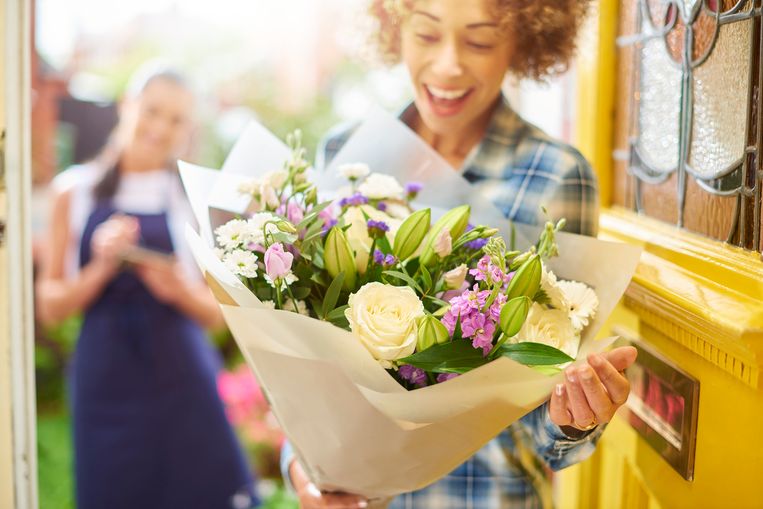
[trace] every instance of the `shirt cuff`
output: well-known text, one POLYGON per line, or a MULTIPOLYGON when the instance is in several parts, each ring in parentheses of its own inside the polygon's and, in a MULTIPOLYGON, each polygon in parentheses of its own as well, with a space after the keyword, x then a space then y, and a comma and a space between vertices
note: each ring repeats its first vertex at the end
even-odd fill
POLYGON ((562 449, 575 446, 585 441, 590 441, 594 436, 598 436, 602 432, 605 425, 600 424, 590 430, 584 431, 581 430, 581 434, 575 436, 571 436, 567 434, 555 423, 551 420, 547 405, 544 414, 544 429, 547 434, 556 444, 556 449, 562 449))
POLYGON ((288 440, 285 440, 280 451, 280 467, 282 476, 286 489, 292 493, 296 492, 291 480, 289 468, 291 464, 295 459, 294 451, 288 440))

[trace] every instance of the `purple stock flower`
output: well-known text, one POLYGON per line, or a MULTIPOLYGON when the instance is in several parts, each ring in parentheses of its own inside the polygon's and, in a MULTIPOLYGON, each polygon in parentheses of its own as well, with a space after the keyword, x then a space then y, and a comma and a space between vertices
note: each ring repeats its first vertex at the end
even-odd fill
POLYGON ((458 376, 460 375, 457 373, 442 373, 437 376, 437 383, 442 383, 458 376))
POLYGON ((377 209, 383 212, 386 211, 387 207, 387 203, 381 201, 377 203, 377 209))
POLYGON ((360 193, 356 193, 349 197, 343 198, 339 201, 339 206, 343 208, 351 206, 358 206, 363 205, 368 203, 368 198, 364 196, 360 193))
POLYGON ((425 373, 422 369, 414 367, 415 366, 405 364, 399 367, 399 373, 402 378, 414 384, 419 387, 425 386, 427 378, 425 373))
POLYGON ((389 226, 385 222, 381 221, 377 221, 370 219, 372 220, 368 220, 367 225, 368 233, 371 238, 378 239, 384 237, 385 233, 389 231, 389 226))
POLYGON ((493 346, 492 341, 496 326, 494 322, 490 320, 486 320, 483 327, 477 330, 472 338, 472 346, 476 349, 481 348, 483 351, 483 356, 487 356, 493 346))
POLYGON ((384 267, 388 267, 392 266, 396 264, 398 260, 394 255, 390 254, 385 255, 381 250, 377 249, 373 252, 373 259, 375 264, 380 265, 384 267))
POLYGON ((324 225, 322 228, 322 235, 324 235, 332 228, 337 225, 338 221, 337 219, 330 219, 326 221, 325 221, 324 225))
POLYGON ((491 286, 495 285, 502 286, 508 283, 511 278, 501 270, 501 268, 493 264, 489 255, 484 255, 479 261, 475 269, 470 269, 469 274, 474 276, 475 281, 485 281, 491 286))
POLYGON ((405 189, 408 199, 414 199, 423 188, 423 184, 418 182, 410 182, 406 184, 405 189))
POLYGON ((464 244, 464 246, 468 248, 476 251, 481 249, 488 243, 488 239, 480 238, 473 240, 464 244))

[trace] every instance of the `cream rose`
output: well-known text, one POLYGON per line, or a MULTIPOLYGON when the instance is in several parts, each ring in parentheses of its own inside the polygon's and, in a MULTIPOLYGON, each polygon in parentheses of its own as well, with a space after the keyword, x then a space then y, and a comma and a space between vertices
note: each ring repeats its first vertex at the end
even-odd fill
POLYGON ((349 307, 344 311, 353 332, 372 355, 386 370, 393 367, 393 361, 413 354, 417 343, 417 320, 425 315, 423 304, 412 289, 407 287, 397 287, 376 282, 372 282, 365 285, 349 297, 349 307))
POLYGON ((568 315, 565 311, 553 309, 547 309, 543 306, 536 303, 532 305, 524 324, 514 340, 518 342, 533 342, 542 343, 560 350, 574 358, 577 356, 580 341, 580 337, 576 332, 568 315))

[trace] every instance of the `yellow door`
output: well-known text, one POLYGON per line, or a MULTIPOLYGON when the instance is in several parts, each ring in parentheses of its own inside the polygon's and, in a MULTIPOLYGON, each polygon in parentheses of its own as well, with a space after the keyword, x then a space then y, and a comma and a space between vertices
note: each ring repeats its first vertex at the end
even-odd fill
POLYGON ((0 0, 0 508, 37 508, 36 479, 36 458, 34 397, 32 276, 29 213, 30 190, 29 107, 29 13, 30 3, 22 0, 0 0))
POLYGON ((601 237, 642 245, 645 250, 634 280, 604 333, 620 335, 641 347, 638 365, 631 371, 632 397, 604 435, 595 455, 589 461, 560 475, 560 506, 566 508, 763 508, 760 474, 763 470, 763 449, 759 437, 763 413, 763 263, 761 259, 763 112, 760 89, 763 84, 761 0, 601 0, 596 7, 596 37, 589 39, 580 62, 580 111, 593 111, 596 115, 579 118, 580 147, 594 164, 603 187, 604 210, 601 220, 601 237))

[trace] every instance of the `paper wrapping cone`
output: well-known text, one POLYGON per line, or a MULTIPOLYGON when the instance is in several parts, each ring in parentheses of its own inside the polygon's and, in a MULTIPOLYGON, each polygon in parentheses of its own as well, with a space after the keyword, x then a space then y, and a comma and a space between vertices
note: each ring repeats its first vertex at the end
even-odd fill
MULTIPOLYGON (((377 498, 381 508, 392 496, 426 486, 454 469, 503 429, 545 401, 561 376, 549 377, 504 357, 442 384, 407 392, 378 364, 352 334, 330 324, 286 311, 275 311, 266 307, 214 256, 208 204, 218 184, 211 170, 181 162, 181 174, 198 219, 203 239, 189 227, 186 234, 195 258, 222 307, 229 327, 270 402, 273 412, 311 479, 323 489, 347 491, 377 498)), ((510 223, 467 182, 402 123, 386 113, 378 112, 361 125, 326 170, 316 175, 321 193, 333 193, 344 184, 335 171, 339 164, 364 161, 375 171, 392 175, 402 182, 417 181, 425 185, 416 205, 432 207, 434 216, 464 202, 472 206, 472 223, 498 227, 507 240, 515 236, 517 249, 523 249, 538 237, 539 228, 519 226, 513 231, 510 223), (383 145, 379 143, 378 132, 385 132, 383 145)), ((590 352, 604 350, 615 338, 595 341, 594 337, 624 292, 639 259, 640 249, 576 235, 558 234, 561 257, 551 260, 548 265, 560 278, 581 281, 595 289, 600 302, 597 314, 583 333, 578 360, 590 352)), ((248 128, 229 156, 222 173, 259 176, 283 159, 285 146, 259 125, 248 128)))

